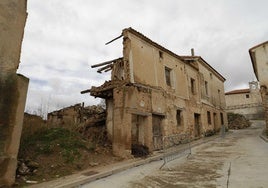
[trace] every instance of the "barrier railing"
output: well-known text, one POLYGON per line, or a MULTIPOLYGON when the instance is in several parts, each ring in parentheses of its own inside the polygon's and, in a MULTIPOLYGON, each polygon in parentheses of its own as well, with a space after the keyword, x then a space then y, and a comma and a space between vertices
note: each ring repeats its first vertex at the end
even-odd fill
POLYGON ((164 161, 161 167, 159 168, 161 169, 169 162, 178 158, 184 155, 187 155, 187 158, 191 153, 191 149, 190 140, 191 142, 190 135, 188 134, 176 134, 174 135, 164 136, 163 139, 163 148, 164 154, 163 161, 164 161), (179 146, 181 147, 178 147, 179 146))

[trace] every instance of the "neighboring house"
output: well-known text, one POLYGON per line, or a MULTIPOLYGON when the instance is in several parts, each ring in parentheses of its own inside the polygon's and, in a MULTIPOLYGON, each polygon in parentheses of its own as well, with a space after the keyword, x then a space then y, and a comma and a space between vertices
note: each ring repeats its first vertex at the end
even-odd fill
POLYGON ((266 111, 265 114, 266 124, 266 128, 268 128, 268 41, 265 42, 260 44, 256 46, 249 49, 249 52, 255 74, 257 78, 260 83, 260 90, 263 102, 264 107, 266 111))
POLYGON ((164 137, 180 134, 188 134, 192 139, 201 137, 210 132, 219 131, 222 125, 227 126, 227 119, 225 111, 224 83, 225 79, 203 59, 199 56, 194 56, 193 51, 191 56, 180 56, 154 42, 142 34, 131 28, 123 29, 122 35, 116 39, 123 37, 123 57, 113 60, 92 66, 93 67, 99 67, 98 72, 107 71, 111 70, 111 80, 98 87, 93 87, 89 90, 82 91, 81 93, 85 93, 89 92, 93 96, 106 99, 107 115, 106 124, 108 133, 112 139, 114 154, 119 156, 126 157, 130 155, 133 144, 141 144, 147 146, 150 151, 162 149, 162 141, 164 137))
POLYGON ((72 106, 66 107, 62 109, 48 113, 47 118, 47 122, 49 126, 60 127, 67 127, 83 122, 83 119, 81 114, 82 108, 84 108, 83 104, 81 105, 80 103, 72 106))
POLYGON ((60 127, 71 128, 79 126, 81 127, 86 126, 95 126, 101 124, 106 121, 105 120, 105 111, 101 106, 97 105, 90 106, 84 107, 84 103, 80 104, 80 103, 64 108, 63 108, 59 110, 48 113, 47 118, 47 123, 49 127, 60 127))
POLYGON ((226 112, 230 112, 244 115, 247 119, 251 120, 256 119, 264 119, 264 109, 262 103, 261 95, 260 95, 258 82, 254 81, 250 82, 249 83, 249 89, 242 89, 230 91, 225 93, 226 107, 226 112))

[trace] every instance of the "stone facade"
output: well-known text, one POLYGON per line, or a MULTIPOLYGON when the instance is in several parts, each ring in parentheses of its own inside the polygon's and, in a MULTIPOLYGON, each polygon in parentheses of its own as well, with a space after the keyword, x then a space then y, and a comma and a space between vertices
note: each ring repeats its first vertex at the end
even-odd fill
POLYGON ((84 103, 79 103, 74 105, 63 108, 59 110, 48 113, 47 118, 47 123, 48 127, 56 127, 73 128, 91 126, 96 126, 100 124, 105 124, 106 113, 104 108, 99 105, 96 106, 96 105, 84 107, 84 103))
POLYGON ((141 144, 147 146, 150 151, 162 149, 162 142, 164 137, 179 134, 188 134, 192 139, 201 137, 205 135, 209 132, 219 131, 222 125, 227 127, 227 119, 225 111, 224 83, 225 79, 202 58, 193 54, 190 56, 180 56, 163 47, 132 28, 128 28, 123 30, 121 37, 123 37, 123 57, 93 66, 92 67, 104 66, 98 69, 99 72, 112 70, 111 80, 98 87, 93 87, 89 90, 83 91, 82 93, 90 92, 91 96, 100 97, 106 99, 107 113, 107 119, 106 124, 108 133, 112 139, 114 154, 119 156, 126 157, 130 156, 133 144, 141 144))
POLYGON ((0 72, 0 187, 4 185, 12 185, 15 180, 15 175, 17 164, 17 157, 21 134, 23 121, 25 103, 29 79, 23 76, 16 74, 17 69, 19 65, 20 59, 21 46, 22 42, 27 15, 26 8, 26 0, 1 0, 0 3, 0 72))
POLYGON ((257 78, 260 83, 260 90, 262 98, 265 111, 266 127, 267 131, 268 129, 268 89, 267 91, 268 85, 268 41, 265 42, 260 44, 256 46, 249 49, 249 52, 253 67, 254 72, 257 78))
POLYGON ((240 114, 244 115, 248 120, 260 119, 264 119, 264 109, 262 103, 262 99, 260 94, 259 83, 255 81, 251 81, 253 82, 249 82, 249 89, 243 89, 230 91, 226 93, 225 92, 226 106, 226 112, 228 112, 240 114))

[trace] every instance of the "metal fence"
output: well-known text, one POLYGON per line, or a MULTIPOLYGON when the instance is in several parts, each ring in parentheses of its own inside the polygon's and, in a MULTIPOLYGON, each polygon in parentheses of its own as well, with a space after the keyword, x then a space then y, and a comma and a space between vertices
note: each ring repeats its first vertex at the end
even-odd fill
POLYGON ((160 169, 164 167, 167 163, 180 157, 184 155, 187 155, 187 158, 191 153, 191 149, 190 140, 191 142, 190 135, 188 134, 173 134, 175 135, 164 136, 163 139, 163 147, 164 155, 163 160, 164 162, 160 168, 160 169))

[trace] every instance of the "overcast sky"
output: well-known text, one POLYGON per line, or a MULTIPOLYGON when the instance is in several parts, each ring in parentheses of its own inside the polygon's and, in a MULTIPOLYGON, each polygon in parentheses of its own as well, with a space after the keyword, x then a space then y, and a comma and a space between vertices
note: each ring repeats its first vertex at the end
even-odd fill
POLYGON ((122 38, 106 46, 105 43, 120 35, 123 28, 132 27, 159 44, 179 55, 190 55, 191 48, 195 48, 195 54, 201 56, 220 73, 226 78, 225 91, 248 87, 248 82, 255 79, 248 51, 251 47, 268 40, 268 0, 156 0, 152 1, 138 0, 54 0, 28 0, 28 16, 24 36, 19 72, 30 78, 30 82, 27 99, 26 110, 35 111, 41 108, 46 111, 50 111, 78 103, 84 102, 88 105, 99 103, 99 99, 95 99, 87 94, 81 95, 80 91, 91 88, 91 86, 98 86, 110 78, 110 72, 103 74, 96 73, 96 69, 90 69, 91 65, 117 58, 122 56, 122 38))

